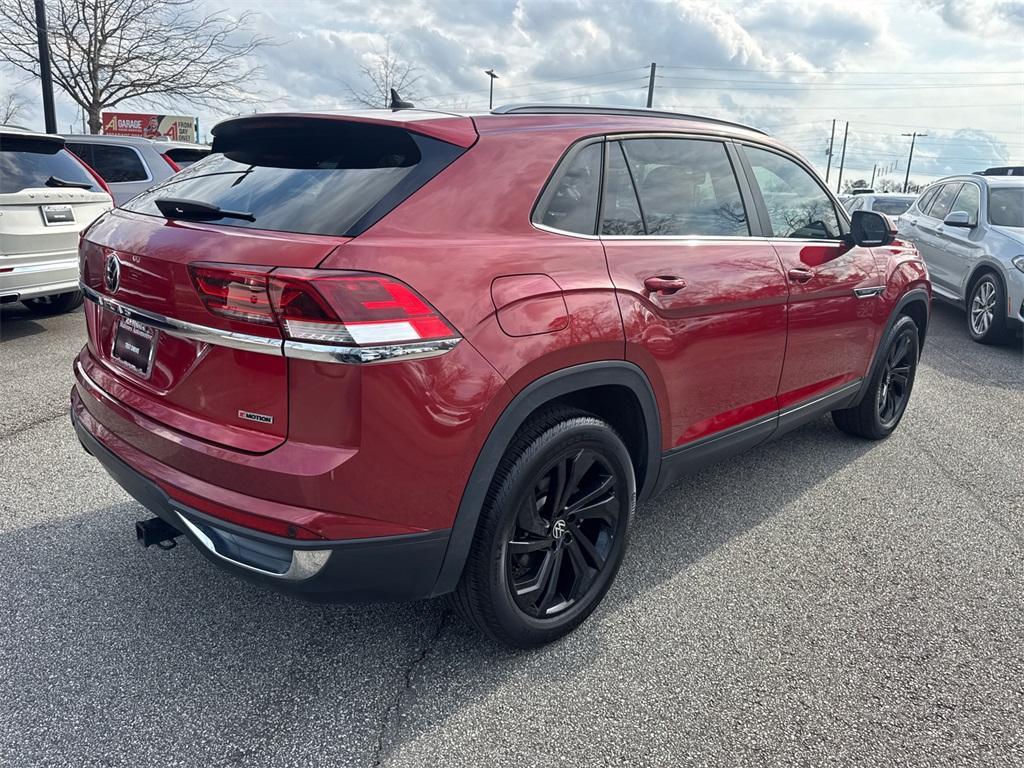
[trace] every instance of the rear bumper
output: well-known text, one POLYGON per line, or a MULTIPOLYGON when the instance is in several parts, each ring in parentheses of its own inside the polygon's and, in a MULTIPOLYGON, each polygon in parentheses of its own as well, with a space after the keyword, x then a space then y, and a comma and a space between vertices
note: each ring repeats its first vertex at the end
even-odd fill
POLYGON ((13 267, 7 272, 0 272, 0 297, 22 299, 30 299, 79 290, 79 269, 77 256, 73 255, 67 258, 47 258, 46 260, 13 267))
POLYGON ((184 534, 211 562, 246 579, 314 601, 331 602, 396 601, 422 599, 432 593, 448 545, 450 531, 446 530, 339 541, 319 540, 296 540, 264 533, 227 522, 191 508, 171 498, 152 480, 134 469, 105 446, 84 425, 73 407, 71 413, 72 423, 83 446, 129 494, 150 511, 184 534))

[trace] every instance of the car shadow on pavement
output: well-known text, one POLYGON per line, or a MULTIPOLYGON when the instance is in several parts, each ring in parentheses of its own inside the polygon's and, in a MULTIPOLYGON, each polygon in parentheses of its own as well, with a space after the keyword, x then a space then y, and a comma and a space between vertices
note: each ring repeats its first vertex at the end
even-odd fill
POLYGON ((45 332, 46 328, 35 320, 35 316, 19 304, 16 303, 0 306, 0 343, 34 335, 45 332))
POLYGON ((399 757, 404 746, 444 728, 446 722, 510 680, 572 686, 573 675, 606 651, 612 622, 643 621, 649 606, 669 598, 657 594, 667 583, 685 579, 702 558, 759 527, 820 484, 834 479, 874 445, 842 435, 824 418, 770 444, 685 480, 637 510, 629 552, 615 584, 592 618, 564 640, 530 652, 514 652, 488 641, 453 616, 442 601, 385 605, 316 605, 279 595, 222 573, 186 544, 168 553, 136 548, 132 526, 147 513, 130 501, 55 522, 13 529, 0 537, 0 558, 7 574, 0 601, 0 652, 7 724, 0 739, 33 739, 39 754, 60 754, 73 744, 78 760, 130 765, 155 764, 187 744, 196 764, 264 764, 284 754, 322 764, 369 765, 399 757))
POLYGON ((999 345, 985 345, 974 342, 968 335, 964 310, 936 300, 932 305, 929 331, 922 354, 922 363, 940 373, 959 380, 974 387, 980 385, 994 386, 1024 391, 1024 343, 1019 335, 999 345))

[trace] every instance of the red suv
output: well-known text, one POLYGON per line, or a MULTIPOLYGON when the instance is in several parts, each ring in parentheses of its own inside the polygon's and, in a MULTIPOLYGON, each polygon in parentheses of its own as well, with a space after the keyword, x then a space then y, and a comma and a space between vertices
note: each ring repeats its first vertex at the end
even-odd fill
POLYGON ((96 222, 80 244, 89 341, 76 360, 71 414, 83 445, 128 492, 159 517, 137 524, 140 542, 168 547, 182 533, 211 560, 238 574, 317 600, 414 599, 448 594, 461 615, 490 635, 519 647, 549 642, 582 622, 606 593, 623 558, 634 508, 680 476, 830 412, 840 430, 874 440, 896 428, 906 408, 928 320, 931 285, 914 247, 895 241, 889 220, 873 212, 847 215, 803 159, 760 131, 719 120, 643 110, 524 105, 471 116, 414 110, 347 114, 277 114, 230 119, 216 127, 213 154, 96 222))

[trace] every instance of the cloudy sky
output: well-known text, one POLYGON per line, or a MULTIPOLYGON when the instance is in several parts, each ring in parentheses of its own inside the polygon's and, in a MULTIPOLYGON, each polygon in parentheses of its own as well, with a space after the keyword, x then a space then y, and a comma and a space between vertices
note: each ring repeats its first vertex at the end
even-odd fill
MULTIPOLYGON (((278 44, 261 52, 265 80, 252 84, 264 97, 258 109, 337 108, 351 105, 348 88, 362 86, 360 67, 389 40, 402 59, 419 68, 418 105, 474 110, 487 109, 487 67, 497 70, 495 104, 532 101, 644 105, 650 62, 658 62, 654 106, 737 119, 765 129, 789 142, 823 170, 832 121, 837 119, 836 163, 845 122, 850 121, 846 174, 869 175, 875 163, 902 179, 910 140, 901 132, 925 132, 915 151, 914 177, 924 178, 1024 160, 1024 0, 816 0, 741 0, 648 2, 644 0, 414 0, 403 2, 352 0, 250 0, 246 4, 203 0, 199 4, 239 14, 245 7, 254 11, 253 30, 273 37, 278 44)), ((199 114, 203 130, 240 107, 226 107, 221 114, 181 103, 181 112, 199 114)), ((77 118, 73 104, 60 104, 61 129, 77 118)), ((20 85, 36 102, 36 83, 20 85)), ((27 121, 42 123, 35 108, 27 121)), ((125 103, 120 110, 146 106, 125 103)))

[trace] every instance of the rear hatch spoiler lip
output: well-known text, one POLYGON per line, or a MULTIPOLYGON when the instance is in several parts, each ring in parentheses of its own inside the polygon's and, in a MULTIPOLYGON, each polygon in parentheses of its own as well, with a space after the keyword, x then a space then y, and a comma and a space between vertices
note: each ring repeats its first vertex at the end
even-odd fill
POLYGON ((234 130, 267 121, 335 120, 345 122, 354 122, 379 125, 398 128, 440 140, 468 150, 479 138, 475 123, 471 117, 440 112, 430 113, 425 118, 422 111, 416 111, 415 115, 403 115, 404 110, 389 112, 381 110, 381 116, 363 114, 287 112, 250 115, 227 119, 215 125, 211 132, 215 138, 230 133, 234 130))

